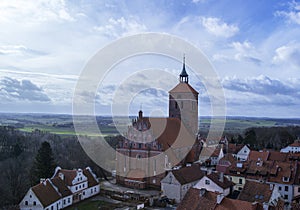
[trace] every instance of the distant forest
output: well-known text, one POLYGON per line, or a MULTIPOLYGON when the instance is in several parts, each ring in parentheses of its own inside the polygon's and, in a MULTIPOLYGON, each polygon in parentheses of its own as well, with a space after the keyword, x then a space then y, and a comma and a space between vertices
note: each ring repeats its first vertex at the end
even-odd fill
MULTIPOLYGON (((6 209, 10 206, 18 204, 29 188, 35 184, 32 180, 32 168, 36 154, 40 147, 43 141, 47 141, 51 146, 55 161, 60 167, 68 169, 79 168, 83 168, 87 166, 91 167, 98 177, 105 177, 110 173, 104 171, 93 162, 86 154, 83 150, 76 136, 68 135, 62 135, 52 134, 48 132, 37 130, 30 132, 23 132, 9 126, 0 126, 0 171, 2 172, 0 178, 0 209, 6 209)), ((288 127, 262 127, 248 128, 241 135, 240 132, 235 134, 231 132, 225 135, 231 143, 245 144, 249 144, 252 149, 257 150, 265 148, 278 150, 293 142, 296 138, 300 136, 300 126, 290 126, 288 127)), ((111 146, 116 147, 120 135, 113 137, 107 137, 106 140, 111 146)), ((205 136, 205 132, 201 135, 205 136)))

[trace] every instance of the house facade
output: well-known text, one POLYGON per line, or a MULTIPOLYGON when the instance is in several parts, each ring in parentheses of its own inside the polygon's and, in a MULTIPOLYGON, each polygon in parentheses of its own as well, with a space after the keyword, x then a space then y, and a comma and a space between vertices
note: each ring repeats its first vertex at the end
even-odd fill
POLYGON ((281 149, 280 152, 285 153, 299 153, 300 151, 300 141, 298 140, 295 141, 295 142, 291 144, 286 147, 281 149))
POLYGON ((237 160, 241 161, 245 161, 247 160, 251 150, 250 149, 247 145, 244 145, 241 150, 239 150, 236 156, 237 160))
POLYGON ((216 192, 223 194, 225 196, 229 195, 231 192, 234 185, 234 183, 228 180, 223 174, 224 173, 210 173, 212 174, 205 175, 200 181, 195 184, 194 188, 201 189, 206 189, 207 191, 216 192))
POLYGON ((198 164, 192 164, 194 165, 187 166, 182 168, 169 171, 167 175, 162 179, 161 184, 161 190, 164 196, 165 194, 169 199, 173 199, 178 203, 182 200, 188 190, 196 184, 204 175, 204 174, 200 169, 200 165, 198 164))
POLYGON ((43 180, 38 184, 30 188, 20 203, 19 206, 21 210, 57 210, 62 209, 75 203, 93 196, 100 192, 100 186, 96 176, 89 167, 84 169, 70 170, 62 169, 59 167, 57 167, 53 176, 50 178, 43 180))

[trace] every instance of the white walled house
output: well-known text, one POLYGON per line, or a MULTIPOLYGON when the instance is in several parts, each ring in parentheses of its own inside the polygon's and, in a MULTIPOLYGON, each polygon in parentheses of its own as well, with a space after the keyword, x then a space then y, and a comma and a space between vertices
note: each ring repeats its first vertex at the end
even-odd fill
POLYGON ((211 174, 204 176, 199 182, 195 184, 194 188, 201 189, 206 189, 207 191, 216 192, 223 194, 226 196, 230 194, 231 190, 234 185, 234 183, 230 181, 221 173, 211 173, 211 174))
POLYGON ((247 160, 251 150, 250 149, 247 145, 244 145, 241 150, 240 149, 236 156, 237 160, 244 161, 246 161, 247 160))
POLYGON ((299 153, 300 151, 300 143, 298 139, 297 141, 296 141, 293 143, 284 148, 281 149, 280 152, 285 153, 290 153, 288 152, 293 153, 299 153))
POLYGON ((23 199, 20 203, 19 206, 21 210, 28 210, 32 209, 37 210, 57 210, 62 208, 61 196, 60 195, 55 189, 53 185, 48 178, 46 180, 35 186, 29 189, 29 190, 26 194, 23 199))
POLYGON ((200 165, 196 164, 189 166, 175 170, 170 171, 161 181, 161 190, 163 193, 163 195, 165 195, 170 199, 174 199, 178 203, 182 200, 188 190, 196 184, 204 175, 204 174, 200 169, 200 165))
POLYGON ((20 203, 19 206, 21 210, 55 210, 62 209, 75 203, 88 198, 97 194, 100 192, 100 186, 96 176, 88 166, 86 169, 70 170, 62 169, 59 167, 57 167, 54 174, 51 179, 47 179, 42 181, 38 184, 30 188, 20 203))

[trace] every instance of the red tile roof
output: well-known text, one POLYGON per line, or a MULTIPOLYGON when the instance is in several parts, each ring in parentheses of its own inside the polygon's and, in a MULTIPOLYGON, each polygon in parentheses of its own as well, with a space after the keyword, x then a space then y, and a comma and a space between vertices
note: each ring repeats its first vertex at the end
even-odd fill
POLYGON ((98 181, 93 175, 90 169, 88 168, 87 168, 83 170, 83 174, 87 177, 88 181, 88 187, 90 187, 95 186, 99 184, 98 181))
POLYGON ((206 176, 210 179, 216 184, 222 188, 225 189, 229 188, 234 185, 234 183, 230 181, 224 176, 223 177, 223 181, 220 181, 220 179, 221 173, 219 173, 215 172, 217 173, 212 173, 206 176))
POLYGON ((54 186, 58 189, 59 193, 63 196, 61 197, 65 197, 71 195, 72 195, 72 193, 61 178, 59 177, 55 177, 51 179, 52 184, 54 184, 54 186))
POLYGON ((188 93, 186 92, 190 93, 191 92, 198 95, 199 93, 191 86, 187 83, 179 83, 178 85, 173 88, 173 89, 168 92, 171 93, 188 93))
POLYGON ((58 193, 54 188, 48 179, 42 183, 38 184, 31 188, 32 190, 44 207, 46 207, 60 199, 60 195, 58 193))
POLYGON ((204 189, 200 190, 201 189, 190 188, 183 199, 181 203, 178 205, 177 210, 261 210, 262 206, 258 204, 253 204, 250 202, 233 199, 228 198, 224 197, 218 205, 217 200, 218 195, 217 193, 205 191, 204 189))
POLYGON ((64 181, 68 186, 72 186, 73 185, 72 182, 75 178, 77 175, 77 171, 75 170, 59 169, 61 170, 58 170, 56 174, 54 175, 58 177, 60 172, 61 173, 64 175, 64 181))
POLYGON ((242 144, 236 144, 230 143, 228 144, 227 153, 236 154, 242 149, 244 145, 242 144))
POLYGON ((267 161, 269 156, 269 151, 255 151, 251 150, 248 158, 249 160, 253 160, 255 161, 260 160, 267 161))
POLYGON ((278 151, 269 151, 269 156, 268 160, 273 161, 282 161, 282 162, 287 160, 288 156, 288 153, 282 153, 278 151))
POLYGON ((175 177, 182 185, 184 184, 193 182, 199 180, 205 175, 200 169, 200 165, 198 164, 193 164, 193 165, 181 168, 177 170, 173 170, 171 171, 172 173, 175 177))
POLYGON ((269 202, 270 199, 272 194, 273 190, 270 189, 270 186, 271 185, 253 181, 246 181, 246 182, 243 189, 239 195, 238 199, 241 200, 251 202, 258 202, 262 204, 264 202, 269 202))
POLYGON ((295 142, 289 145, 289 146, 294 147, 300 147, 300 142, 299 141, 295 141, 295 142))
POLYGON ((178 204, 177 210, 209 210, 214 209, 214 208, 216 205, 216 200, 217 194, 215 193, 207 192, 207 191, 194 188, 190 188, 179 205, 178 204), (200 194, 200 192, 203 192, 203 195, 200 194))

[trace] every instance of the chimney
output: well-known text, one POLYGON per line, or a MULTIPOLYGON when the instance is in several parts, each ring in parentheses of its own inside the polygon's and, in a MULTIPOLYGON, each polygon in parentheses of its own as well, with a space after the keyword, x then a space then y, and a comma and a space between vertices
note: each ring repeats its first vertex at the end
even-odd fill
POLYGON ((225 173, 221 172, 219 174, 219 180, 220 182, 224 182, 224 174, 225 173))
POLYGON ((222 201, 224 197, 224 194, 218 194, 217 197, 217 204, 221 204, 222 201))
POLYGON ((200 197, 203 197, 205 195, 206 189, 205 188, 201 188, 199 192, 200 197))
POLYGON ((60 172, 59 174, 58 174, 61 179, 64 180, 64 174, 60 172))

